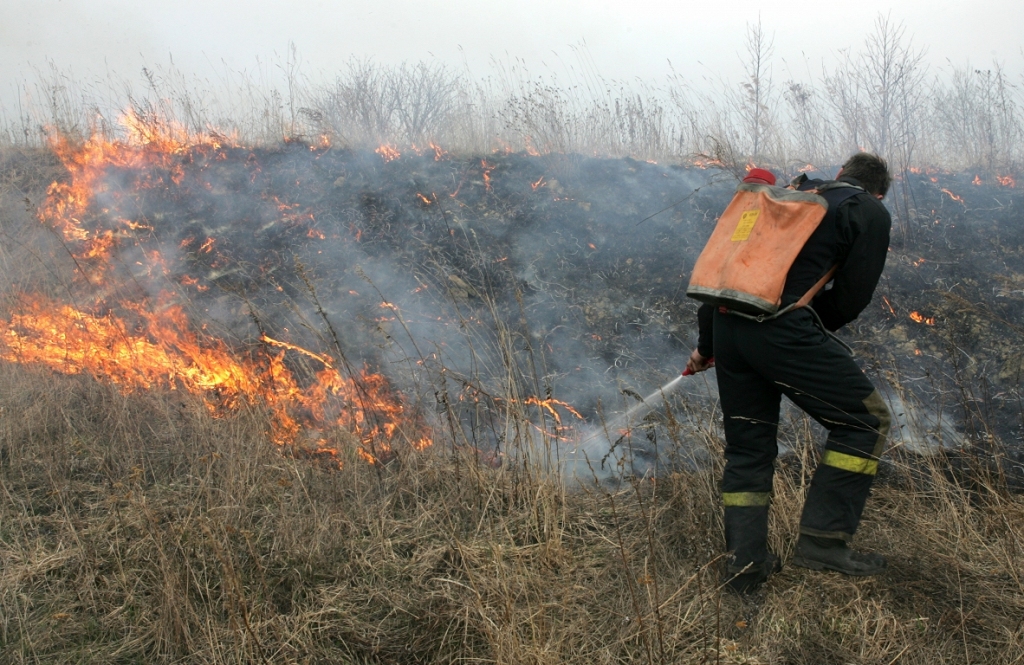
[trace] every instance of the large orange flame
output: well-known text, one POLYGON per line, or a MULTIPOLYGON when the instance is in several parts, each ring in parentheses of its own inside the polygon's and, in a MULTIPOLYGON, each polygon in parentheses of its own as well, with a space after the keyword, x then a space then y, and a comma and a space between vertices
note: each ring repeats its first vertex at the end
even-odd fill
MULTIPOLYGON (((161 177, 142 179, 137 186, 141 188, 153 188, 180 183, 185 173, 177 157, 187 151, 221 151, 228 139, 214 134, 191 134, 177 125, 143 118, 133 111, 128 111, 118 120, 127 137, 119 141, 108 141, 96 133, 83 143, 77 143, 56 132, 50 134, 50 146, 67 170, 70 182, 53 182, 48 189, 47 197, 37 214, 39 219, 59 231, 66 242, 75 244, 74 258, 90 263, 89 279, 102 279, 107 260, 119 234, 115 229, 89 229, 83 226, 83 219, 98 193, 105 191, 104 177, 111 168, 140 170, 160 166, 161 177)), ((137 230, 137 224, 120 218, 124 233, 137 230)))
POLYGON ((331 357, 264 336, 263 343, 283 349, 279 353, 258 352, 248 357, 233 352, 223 341, 202 337, 193 332, 182 306, 168 303, 152 311, 139 304, 120 303, 132 318, 91 313, 41 297, 26 298, 20 310, 12 315, 0 337, 0 358, 10 362, 39 364, 65 374, 87 373, 117 385, 126 392, 157 388, 180 389, 199 396, 214 416, 223 416, 248 403, 263 403, 271 414, 271 439, 280 446, 294 443, 303 430, 316 433, 334 427, 356 432, 360 439, 359 455, 370 461, 381 461, 392 451, 390 441, 401 427, 414 429, 414 447, 422 449, 431 443, 414 418, 407 418, 400 400, 383 376, 360 370, 352 380, 342 375, 331 357), (312 381, 301 382, 285 363, 285 352, 293 351, 322 364, 312 381))
MULTIPOLYGON (((367 369, 340 368, 331 356, 262 334, 260 348, 240 353, 213 336, 198 333, 179 297, 167 290, 154 297, 110 300, 108 294, 121 292, 113 282, 113 252, 145 224, 120 218, 107 209, 97 212, 97 198, 106 191, 106 179, 112 169, 125 169, 139 175, 131 183, 137 189, 177 186, 185 178, 184 158, 202 153, 208 158, 223 159, 227 140, 217 134, 197 135, 168 123, 159 123, 129 112, 120 120, 127 138, 114 141, 97 135, 77 144, 55 133, 50 144, 67 169, 68 180, 53 183, 37 213, 40 221, 54 229, 76 262, 84 283, 79 283, 74 306, 29 293, 18 297, 19 305, 0 326, 0 360, 41 365, 65 374, 89 374, 126 392, 151 389, 182 390, 199 396, 214 416, 226 415, 246 404, 262 404, 271 412, 271 440, 280 445, 296 444, 301 434, 312 434, 320 451, 333 453, 322 436, 337 427, 358 436, 357 454, 371 462, 384 461, 392 452, 392 441, 401 434, 418 450, 432 443, 421 420, 405 412, 400 395, 392 390, 386 378, 367 369), (285 360, 302 358, 309 369, 302 371, 285 360)), ((168 278, 168 270, 158 252, 146 252, 148 274, 168 278)), ((309 216, 295 205, 274 200, 283 219, 294 222, 309 216)), ((186 275, 174 279, 178 284, 204 290, 208 287, 186 275)), ((210 237, 196 247, 196 253, 214 252, 218 240, 210 237)))

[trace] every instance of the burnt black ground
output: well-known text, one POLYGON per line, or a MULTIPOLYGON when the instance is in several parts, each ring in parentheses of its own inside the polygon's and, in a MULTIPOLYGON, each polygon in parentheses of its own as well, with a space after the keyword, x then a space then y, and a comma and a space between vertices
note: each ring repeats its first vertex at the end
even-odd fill
MULTIPOLYGON (((118 230, 117 291, 104 294, 110 303, 172 292, 201 324, 240 347, 259 349, 259 333, 335 354, 334 332, 348 361, 381 371, 428 412, 455 402, 474 441, 500 445, 502 435, 492 416, 500 400, 512 394, 559 398, 573 405, 592 423, 631 404, 630 391, 645 394, 672 379, 695 344, 695 304, 684 296, 689 271, 737 183, 727 170, 568 155, 496 154, 474 158, 409 152, 389 162, 374 152, 291 144, 271 149, 196 149, 175 158, 180 176, 165 168, 109 172, 86 224, 118 230), (168 274, 151 269, 154 250, 167 262, 168 274), (122 218, 140 225, 126 233, 122 218)), ((856 350, 863 365, 895 401, 908 439, 1009 448, 1019 457, 1024 419, 1020 390, 1024 297, 1024 221, 1021 190, 982 173, 904 173, 886 203, 897 206, 889 261, 872 304, 842 335, 856 350)), ((707 400, 703 381, 693 382, 682 399, 707 400)))

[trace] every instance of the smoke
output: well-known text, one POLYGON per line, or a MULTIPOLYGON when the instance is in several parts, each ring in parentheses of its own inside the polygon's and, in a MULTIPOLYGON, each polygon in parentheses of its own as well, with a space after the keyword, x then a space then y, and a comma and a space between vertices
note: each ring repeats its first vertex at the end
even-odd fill
MULTIPOLYGON (((358 151, 292 142, 268 150, 201 143, 158 151, 159 159, 108 163, 92 186, 93 202, 80 216, 93 238, 111 237, 115 251, 106 259, 81 258, 75 266, 97 290, 98 307, 115 307, 118 302, 176 303, 186 308, 195 327, 243 351, 278 342, 302 347, 315 355, 288 352, 286 361, 296 375, 311 380, 320 357, 333 356, 351 373, 363 367, 385 374, 404 396, 404 403, 457 442, 505 456, 535 450, 579 474, 654 473, 664 464, 692 464, 684 443, 704 434, 689 420, 711 406, 714 383, 709 374, 673 383, 696 340, 694 303, 684 298, 688 272, 734 188, 734 177, 721 170, 566 155, 497 154, 454 158, 438 150, 409 150, 397 159, 390 151, 358 151), (641 417, 667 384, 678 388, 663 415, 641 417)), ((997 263, 969 248, 979 228, 1008 242, 1020 235, 1012 216, 1013 181, 995 180, 988 190, 967 176, 921 174, 913 184, 918 208, 914 239, 896 239, 882 304, 865 312, 853 334, 869 351, 865 361, 877 364, 896 348, 913 362, 911 379, 883 371, 907 447, 959 440, 949 421, 964 417, 951 401, 940 347, 963 348, 972 356, 1004 351, 978 349, 979 340, 953 336, 934 293, 909 287, 911 283, 963 284, 997 263), (969 205, 990 211, 990 195, 1000 206, 993 222, 968 217, 969 205), (949 340, 927 339, 940 328, 949 340)), ((1015 298, 1011 283, 999 297, 1015 298)), ((1007 266, 1020 259, 1000 254, 1007 266)))
POLYGON ((95 201, 89 212, 96 234, 110 232, 117 240, 113 257, 102 265, 82 264, 84 271, 112 271, 110 301, 166 300, 168 292, 187 307, 196 326, 249 348, 266 337, 341 357, 347 365, 382 372, 419 408, 439 414, 450 408, 466 442, 500 451, 514 443, 502 420, 516 411, 538 424, 533 439, 567 439, 631 406, 631 394, 648 393, 681 369, 693 344, 692 305, 683 298, 687 273, 708 231, 709 212, 720 207, 731 188, 713 170, 668 168, 644 162, 557 156, 492 155, 484 159, 450 159, 432 151, 389 161, 376 153, 291 144, 275 150, 197 147, 145 167, 108 167, 95 187, 95 201))

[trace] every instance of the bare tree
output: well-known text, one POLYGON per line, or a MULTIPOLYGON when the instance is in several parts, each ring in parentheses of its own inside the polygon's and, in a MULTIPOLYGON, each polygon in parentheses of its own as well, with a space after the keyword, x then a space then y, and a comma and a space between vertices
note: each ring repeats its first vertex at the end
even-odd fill
POLYGON ((833 157, 840 158, 842 154, 862 149, 865 144, 865 132, 867 110, 864 104, 860 78, 856 74, 856 66, 849 53, 845 51, 843 61, 832 73, 824 72, 822 80, 831 113, 831 122, 837 126, 839 137, 836 145, 832 146, 836 152, 833 157))
POLYGON ((766 140, 773 123, 773 109, 776 101, 774 92, 770 61, 774 51, 774 40, 766 35, 759 17, 757 25, 748 25, 746 40, 745 80, 741 84, 743 102, 740 106, 741 117, 751 145, 751 157, 755 162, 761 157, 766 147, 766 140))
POLYGON ((875 32, 866 40, 866 48, 856 73, 866 94, 865 99, 868 138, 874 150, 881 154, 909 158, 914 143, 917 120, 923 110, 922 103, 924 70, 922 66, 923 52, 914 49, 910 39, 905 38, 905 28, 902 23, 894 24, 889 16, 878 15, 875 24, 875 32))
POLYGON ((817 165, 824 165, 828 159, 826 149, 829 142, 830 125, 820 107, 819 95, 810 84, 788 81, 783 95, 789 110, 792 149, 796 151, 796 158, 817 165))
POLYGON ((458 76, 452 73, 443 65, 435 65, 422 62, 412 66, 403 64, 388 75, 389 96, 394 102, 398 124, 408 142, 422 144, 431 140, 437 140, 455 104, 460 83, 458 76))
POLYGON ((387 70, 368 61, 354 59, 349 62, 347 76, 338 77, 333 87, 325 92, 325 96, 316 103, 323 112, 334 133, 346 141, 354 143, 381 143, 394 139, 394 118, 398 101, 394 99, 394 87, 389 84, 387 70))

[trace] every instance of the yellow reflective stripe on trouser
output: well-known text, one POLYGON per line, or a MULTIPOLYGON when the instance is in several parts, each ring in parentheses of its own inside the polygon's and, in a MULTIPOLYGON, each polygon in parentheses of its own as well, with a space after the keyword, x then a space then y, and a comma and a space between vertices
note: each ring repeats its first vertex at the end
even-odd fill
POLYGON ((752 507, 765 506, 769 505, 770 497, 770 493, 764 492, 732 492, 722 494, 723 504, 728 507, 752 507))
POLYGON ((868 459, 854 456, 842 453, 832 450, 825 450, 820 463, 830 466, 852 472, 868 475, 876 475, 878 464, 877 460, 868 459))

